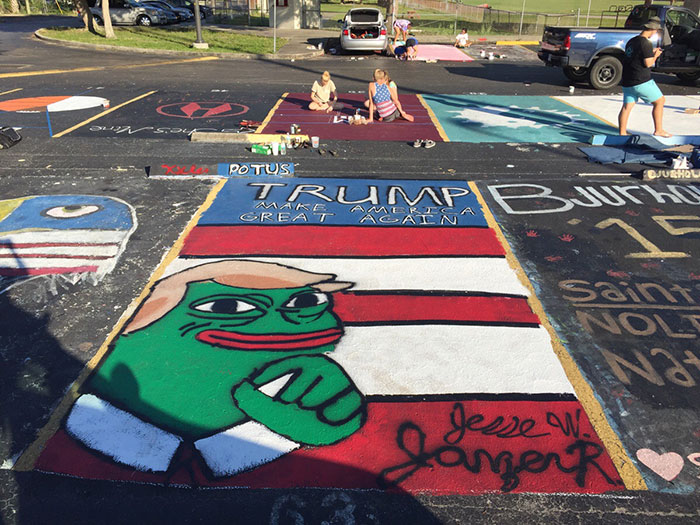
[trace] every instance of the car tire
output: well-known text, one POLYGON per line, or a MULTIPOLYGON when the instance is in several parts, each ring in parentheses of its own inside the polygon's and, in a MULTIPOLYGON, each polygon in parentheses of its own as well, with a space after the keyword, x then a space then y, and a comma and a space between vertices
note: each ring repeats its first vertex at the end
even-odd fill
POLYGON ((142 15, 137 18, 137 25, 142 26, 149 26, 153 25, 151 20, 148 16, 142 15))
POLYGON ((700 80, 700 71, 696 71, 698 72, 690 73, 677 73, 676 75, 678 79, 685 83, 695 83, 699 78, 700 80))
POLYGON ((588 69, 583 67, 576 67, 566 66, 562 69, 564 74, 570 81, 577 82, 586 82, 588 79, 588 69))
POLYGON ((102 26, 103 24, 103 22, 100 16, 94 15, 93 16, 93 21, 95 25, 102 26))
POLYGON ((609 55, 599 58, 591 67, 589 73, 589 81, 593 88, 599 90, 609 89, 618 85, 622 76, 622 63, 617 57, 609 55))

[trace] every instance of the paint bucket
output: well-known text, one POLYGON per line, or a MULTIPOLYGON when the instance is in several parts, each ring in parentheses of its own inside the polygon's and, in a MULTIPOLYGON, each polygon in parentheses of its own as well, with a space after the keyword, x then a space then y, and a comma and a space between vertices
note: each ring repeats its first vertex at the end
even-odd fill
POLYGON ((280 144, 277 142, 273 142, 272 144, 271 142, 272 155, 276 156, 279 155, 279 148, 280 144))
POLYGON ((312 136, 311 139, 312 147, 314 148, 318 148, 319 146, 319 137, 317 136, 312 136))
POLYGON ((573 86, 569 86, 569 92, 570 94, 574 94, 575 90, 575 87, 573 86))
POLYGON ((480 53, 480 58, 484 58, 486 57, 486 53, 485 50, 481 50, 480 53))
POLYGON ((494 60, 494 54, 493 52, 489 52, 488 59, 489 60, 494 60))

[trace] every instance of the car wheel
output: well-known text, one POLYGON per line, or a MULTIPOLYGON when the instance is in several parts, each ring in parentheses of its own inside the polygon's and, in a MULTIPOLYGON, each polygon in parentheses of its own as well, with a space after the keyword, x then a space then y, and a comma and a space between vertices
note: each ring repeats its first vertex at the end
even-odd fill
POLYGON ((564 75, 570 80, 574 82, 585 82, 588 78, 588 69, 583 67, 573 67, 567 66, 563 68, 564 75))
POLYGON ((140 16, 139 16, 137 20, 137 24, 141 26, 151 26, 152 24, 151 20, 148 16, 142 15, 140 16))
POLYGON ((696 71, 698 72, 690 73, 677 73, 676 76, 683 82, 689 83, 693 83, 699 79, 700 79, 700 71, 696 71))
POLYGON ((103 25, 103 21, 102 21, 101 17, 97 16, 98 15, 93 15, 93 20, 94 24, 101 26, 103 25))
POLYGON ((590 69, 589 74, 589 81, 593 88, 600 90, 611 88, 619 84, 622 76, 622 64, 620 60, 614 56, 604 56, 596 61, 590 69))

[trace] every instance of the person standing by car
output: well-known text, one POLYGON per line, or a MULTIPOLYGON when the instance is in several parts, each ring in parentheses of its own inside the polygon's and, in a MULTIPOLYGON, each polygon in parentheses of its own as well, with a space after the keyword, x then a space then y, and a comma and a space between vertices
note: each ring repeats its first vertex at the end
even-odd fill
POLYGON ((657 17, 651 17, 643 26, 643 31, 637 36, 628 41, 625 50, 621 83, 623 87, 623 104, 618 116, 619 130, 619 135, 627 135, 627 126, 630 114, 635 104, 640 98, 645 102, 652 104, 652 115, 654 126, 654 136, 671 137, 672 135, 663 129, 663 111, 665 98, 655 82, 651 76, 651 69, 662 52, 661 47, 654 48, 650 40, 661 28, 661 20, 657 17))
POLYGON ((401 19, 396 19, 393 24, 394 32, 394 44, 395 46, 398 40, 401 35, 401 40, 405 42, 407 40, 408 34, 411 24, 411 20, 401 19))
POLYGON ((314 81, 311 91, 311 102, 309 105, 309 109, 316 111, 325 111, 329 113, 333 110, 333 106, 337 101, 337 93, 335 84, 331 79, 331 74, 327 71, 323 71, 321 78, 321 82, 314 81), (332 95, 333 99, 331 102, 331 96, 332 95))

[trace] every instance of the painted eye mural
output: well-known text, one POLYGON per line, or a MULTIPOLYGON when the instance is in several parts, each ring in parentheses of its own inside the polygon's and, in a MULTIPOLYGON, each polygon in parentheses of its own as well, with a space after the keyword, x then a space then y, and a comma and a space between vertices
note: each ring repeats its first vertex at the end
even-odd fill
POLYGON ((43 211, 42 214, 53 218, 64 219, 68 219, 80 217, 94 213, 100 210, 100 206, 94 205, 71 205, 67 206, 54 207, 43 211))
POLYGON ((41 196, 30 196, 0 201, 0 278, 4 278, 5 286, 0 281, 0 292, 22 280, 38 276, 71 274, 90 275, 98 280, 113 269, 137 226, 135 211, 129 204, 117 198, 85 195, 45 195, 41 196))

